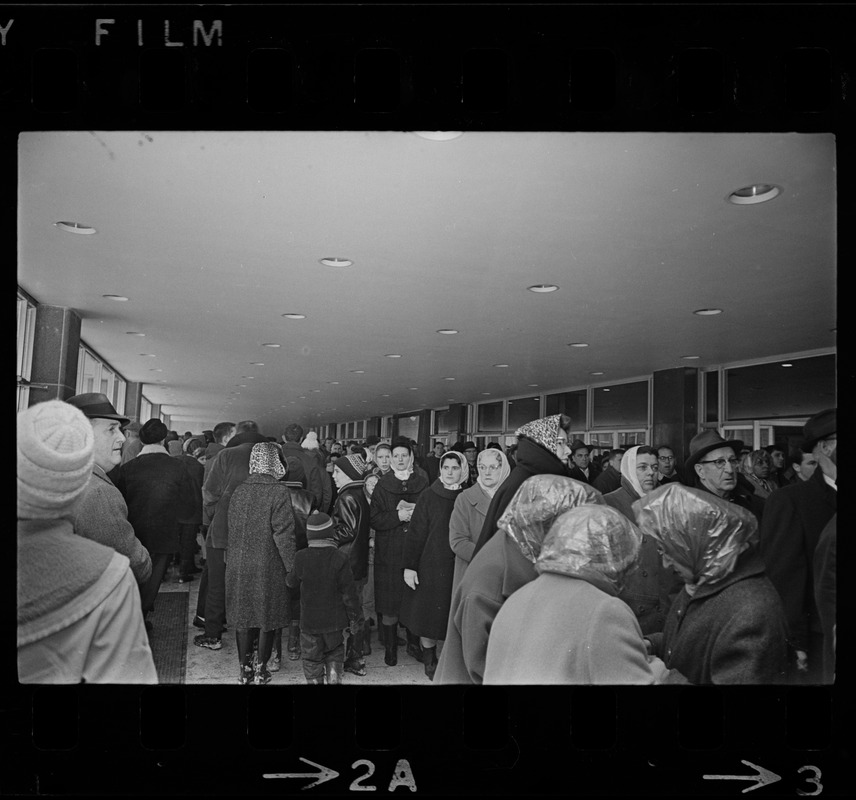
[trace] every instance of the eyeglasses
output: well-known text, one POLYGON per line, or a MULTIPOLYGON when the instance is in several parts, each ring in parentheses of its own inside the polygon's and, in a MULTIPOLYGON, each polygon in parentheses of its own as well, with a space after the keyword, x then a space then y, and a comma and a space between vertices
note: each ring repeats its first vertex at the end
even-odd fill
POLYGON ((659 471, 659 467, 655 464, 656 465, 640 464, 636 466, 637 471, 657 473, 659 471))
POLYGON ((735 457, 728 458, 730 459, 721 458, 714 460, 699 461, 698 463, 709 464, 714 464, 719 471, 724 470, 726 463, 730 464, 735 470, 739 464, 739 460, 735 457))
POLYGON ((660 456, 657 458, 661 461, 663 461, 668 462, 676 460, 674 456, 660 456))

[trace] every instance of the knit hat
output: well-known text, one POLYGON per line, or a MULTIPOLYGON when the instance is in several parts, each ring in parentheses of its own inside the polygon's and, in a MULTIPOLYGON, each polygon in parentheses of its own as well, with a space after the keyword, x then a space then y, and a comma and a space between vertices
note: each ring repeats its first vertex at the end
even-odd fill
POLYGON ((368 447, 379 444, 380 442, 380 437, 373 434, 366 437, 365 444, 368 447))
POLYGON ((178 456, 182 454, 182 442, 179 440, 173 440, 168 443, 168 449, 169 455, 174 456, 178 456))
POLYGON ((319 444, 316 432, 310 430, 306 435, 302 443, 302 448, 309 450, 315 450, 319 448, 319 444))
POLYGON ((320 540, 332 537, 333 523, 329 515, 318 512, 312 514, 308 517, 306 525, 307 537, 308 540, 320 540))
POLYGON ((68 515, 87 487, 94 459, 94 435, 92 425, 83 413, 72 405, 56 400, 51 400, 34 405, 17 415, 17 516, 21 519, 52 519, 68 515))
POLYGON ((140 431, 140 439, 143 444, 151 444, 159 442, 165 439, 169 432, 165 424, 157 418, 152 418, 145 423, 140 431))
POLYGON ((363 457, 357 454, 351 454, 337 459, 334 466, 343 472, 353 481, 357 481, 362 480, 368 467, 363 457))

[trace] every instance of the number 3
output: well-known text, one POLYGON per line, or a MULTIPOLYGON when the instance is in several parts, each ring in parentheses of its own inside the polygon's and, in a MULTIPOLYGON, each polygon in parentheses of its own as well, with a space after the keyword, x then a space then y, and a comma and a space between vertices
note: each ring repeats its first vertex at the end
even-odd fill
POLYGON ((822 777, 821 772, 816 766, 810 765, 805 765, 798 770, 798 774, 810 769, 814 772, 814 776, 805 778, 806 782, 814 784, 817 788, 816 791, 810 792, 803 791, 799 789, 796 790, 797 794, 803 796, 815 796, 820 795, 823 789, 820 779, 822 777))

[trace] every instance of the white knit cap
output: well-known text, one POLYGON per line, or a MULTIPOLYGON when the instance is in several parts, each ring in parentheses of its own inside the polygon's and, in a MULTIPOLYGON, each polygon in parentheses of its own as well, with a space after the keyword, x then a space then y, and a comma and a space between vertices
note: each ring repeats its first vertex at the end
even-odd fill
POLYGON ((34 405, 17 415, 17 516, 21 519, 52 519, 67 515, 82 496, 88 483, 94 460, 94 435, 91 422, 75 406, 56 400, 51 400, 34 405))
POLYGON ((302 443, 302 448, 310 450, 311 449, 318 449, 319 445, 316 432, 310 430, 306 435, 302 443))

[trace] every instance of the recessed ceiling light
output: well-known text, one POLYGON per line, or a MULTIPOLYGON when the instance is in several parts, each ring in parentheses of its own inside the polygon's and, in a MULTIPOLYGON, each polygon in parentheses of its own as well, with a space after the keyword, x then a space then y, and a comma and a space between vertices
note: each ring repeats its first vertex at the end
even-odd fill
POLYGON ((530 291, 536 293, 548 293, 556 291, 560 288, 556 285, 550 284, 541 284, 537 285, 532 285, 526 288, 530 291))
POLYGON ((486 395, 484 396, 490 395, 490 392, 481 392, 481 395, 486 395))
POLYGON ((145 337, 146 335, 145 333, 132 331, 127 331, 126 334, 128 335, 140 337, 145 337))
POLYGON ((681 357, 682 359, 689 360, 697 360, 701 357, 697 355, 686 355, 681 357))
POLYGON ((509 366, 508 364, 504 364, 500 363, 501 364, 494 364, 493 366, 496 368, 508 368, 509 366))
POLYGON ((385 357, 390 358, 400 358, 403 357, 399 354, 386 354, 385 357))
POLYGON ((611 390, 608 388, 604 388, 603 390, 604 392, 608 392, 611 390))
POLYGON ((390 394, 382 394, 381 397, 390 397, 390 394))
POLYGON ((108 299, 118 302, 125 302, 129 300, 129 298, 125 296, 118 295, 112 294, 105 294, 101 297, 108 299))
POLYGON ((356 369, 358 370, 348 370, 352 373, 357 374, 364 374, 365 371, 360 369, 356 369))
POLYGON ((328 381, 327 383, 330 385, 337 385, 340 383, 337 381, 328 381))
POLYGON ((693 314, 701 316, 709 316, 721 314, 724 310, 717 308, 703 308, 703 309, 694 310, 693 314))
POLYGON ((140 356, 145 357, 156 357, 156 355, 154 354, 145 353, 141 353, 140 356))
POLYGON ((299 396, 299 399, 306 399, 306 396, 299 396))
POLYGON ((346 267, 350 266, 354 263, 352 260, 335 257, 328 257, 320 259, 321 264, 332 267, 346 267))
POLYGON ((531 387, 537 387, 540 385, 536 383, 532 383, 534 384, 529 384, 526 386, 531 387))
POLYGON ((149 372, 150 371, 154 371, 161 372, 164 370, 161 368, 150 368, 149 372))
POLYGON ((431 141, 450 141, 458 138, 462 136, 464 132, 458 131, 414 131, 415 134, 421 138, 431 141))
POLYGON ((96 234, 96 229, 90 226, 76 222, 66 221, 60 221, 53 223, 60 229, 70 233, 83 234, 96 234))
POLYGON ((776 197, 782 192, 782 188, 773 184, 755 184, 741 188, 729 194, 727 199, 730 203, 741 205, 762 203, 770 200, 776 197))
POLYGON ((250 362, 250 365, 259 366, 264 366, 264 362, 250 362))
POLYGON ((239 386, 241 388, 245 388, 248 386, 245 384, 240 384, 236 385, 239 386))
POLYGON ((271 348, 277 348, 281 347, 281 345, 276 343, 262 343, 262 345, 260 346, 271 348))
POLYGON ((306 319, 305 315, 301 314, 293 313, 285 313, 280 316, 289 319, 295 320, 306 319))
POLYGON ((436 333, 447 335, 453 335, 459 333, 459 331, 455 329, 439 329, 436 333))
POLYGON ((314 393, 318 393, 322 390, 318 389, 314 389, 310 391, 314 393))
POLYGON ((577 342, 573 343, 569 343, 568 346, 577 348, 581 348, 588 347, 588 343, 580 342, 577 342))
POLYGON ((455 377, 444 377, 443 380, 448 381, 454 381, 455 379, 455 377))
POLYGON ((785 368, 789 367, 793 367, 793 364, 791 363, 782 363, 781 366, 785 368))
POLYGON ((409 387, 410 390, 418 390, 418 387, 409 387))
POLYGON ((602 371, 594 371, 589 373, 591 374, 589 375, 595 376, 599 376, 604 374, 604 372, 602 371))

